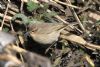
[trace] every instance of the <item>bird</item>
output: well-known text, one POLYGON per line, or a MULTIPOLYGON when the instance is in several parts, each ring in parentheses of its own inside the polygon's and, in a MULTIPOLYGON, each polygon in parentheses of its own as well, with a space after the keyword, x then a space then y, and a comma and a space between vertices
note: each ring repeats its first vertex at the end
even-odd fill
POLYGON ((16 39, 17 38, 9 33, 5 33, 7 32, 0 31, 0 52, 2 52, 5 47, 16 40, 16 39))
POLYGON ((59 35, 60 37, 60 33, 66 26, 66 24, 62 23, 36 23, 32 24, 29 24, 28 27, 29 34, 35 42, 36 42, 40 44, 46 45, 47 44, 51 44, 57 41, 58 41, 59 35))

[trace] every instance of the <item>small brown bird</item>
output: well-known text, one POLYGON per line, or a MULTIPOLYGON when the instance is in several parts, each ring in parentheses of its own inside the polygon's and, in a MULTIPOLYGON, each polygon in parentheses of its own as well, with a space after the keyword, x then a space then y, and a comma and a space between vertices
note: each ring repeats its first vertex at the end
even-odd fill
POLYGON ((28 26, 30 35, 34 41, 35 41, 41 44, 51 44, 57 41, 58 41, 59 36, 61 31, 66 27, 66 24, 60 23, 33 23, 35 24, 31 24, 28 26))

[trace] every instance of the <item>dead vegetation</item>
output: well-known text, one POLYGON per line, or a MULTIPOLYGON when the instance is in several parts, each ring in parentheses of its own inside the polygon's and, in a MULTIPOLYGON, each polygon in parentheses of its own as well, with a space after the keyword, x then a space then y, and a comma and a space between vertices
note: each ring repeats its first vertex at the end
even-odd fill
POLYGON ((1 0, 0 3, 0 29, 0 67, 99 67, 100 65, 100 25, 100 1, 98 0, 1 0))

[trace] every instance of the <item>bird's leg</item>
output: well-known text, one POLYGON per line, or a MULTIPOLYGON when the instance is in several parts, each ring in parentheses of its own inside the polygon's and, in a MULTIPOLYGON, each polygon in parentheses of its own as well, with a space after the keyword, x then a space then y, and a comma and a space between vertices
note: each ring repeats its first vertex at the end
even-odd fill
POLYGON ((52 46, 55 45, 56 42, 54 42, 45 50, 45 54, 49 51, 52 46))

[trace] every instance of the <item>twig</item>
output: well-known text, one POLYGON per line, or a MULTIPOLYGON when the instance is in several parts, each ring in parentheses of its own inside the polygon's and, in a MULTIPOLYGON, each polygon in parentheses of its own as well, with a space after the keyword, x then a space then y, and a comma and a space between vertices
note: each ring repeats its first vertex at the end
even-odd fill
POLYGON ((28 52, 24 49, 14 45, 13 43, 11 46, 7 46, 8 49, 13 50, 20 53, 24 53, 28 52))
POLYGON ((10 10, 7 12, 12 15, 15 15, 16 13, 10 10))
POLYGON ((94 60, 91 60, 90 56, 86 54, 84 58, 82 59, 86 59, 86 61, 92 66, 90 67, 95 67, 95 65, 93 61, 94 60))
MULTIPOLYGON (((12 17, 6 15, 5 20, 7 22, 3 24, 9 27, 11 27, 12 32, 14 30, 12 25, 10 20, 10 24, 11 25, 7 24, 7 23, 10 19, 11 20, 12 17)), ((0 13, 0 17, 3 17, 3 14, 0 13)))
POLYGON ((13 32, 15 32, 12 24, 10 20, 10 25, 12 33, 13 32))
MULTIPOLYGON (((82 8, 69 4, 67 4, 57 0, 58 1, 54 0, 56 1, 51 1, 53 2, 57 2, 61 4, 66 5, 70 7, 72 7, 78 9, 82 9, 82 8)), ((33 2, 38 3, 40 3, 36 0, 32 0, 33 2)), ((23 0, 23 2, 28 2, 28 0, 23 0)), ((46 2, 48 2, 47 0, 46 2)))
POLYGON ((9 9, 15 12, 19 12, 19 9, 12 7, 13 6, 9 4, 9 9))
MULTIPOLYGON (((30 0, 32 1, 36 3, 38 3, 38 1, 36 0, 30 0)), ((28 2, 29 0, 23 0, 23 2, 28 2)))
POLYGON ((5 19, 9 6, 10 0, 9 1, 7 5, 7 6, 3 19, 0 29, 0 32, 2 30, 4 23, 5 19))
MULTIPOLYGON (((13 18, 11 16, 7 16, 6 14, 5 19, 10 20, 13 18)), ((0 12, 0 17, 3 17, 5 15, 1 13, 0 12)))
MULTIPOLYGON (((81 31, 77 28, 72 25, 70 25, 69 24, 67 21, 63 20, 60 16, 56 15, 57 16, 53 16, 56 18, 66 24, 67 26, 68 24, 71 29, 75 29, 74 28, 81 33, 83 32, 81 31)), ((49 10, 47 10, 47 12, 52 12, 49 10)))
POLYGON ((99 50, 100 50, 100 46, 98 45, 92 44, 85 41, 82 37, 69 33, 65 34, 67 35, 61 35, 60 37, 67 40, 77 43, 81 46, 83 46, 89 49, 94 51, 98 49, 99 50))
POLYGON ((20 12, 22 13, 23 12, 23 8, 24 2, 25 1, 21 0, 20 12))
POLYGON ((89 4, 91 3, 91 0, 89 0, 86 4, 83 9, 78 12, 78 14, 79 14, 86 10, 90 8, 89 4))
MULTIPOLYGON (((73 8, 69 8, 73 11, 72 12, 76 19, 79 24, 80 27, 85 33, 86 31, 80 20, 77 15, 73 8)), ((70 5, 72 3, 68 0, 65 1, 69 2, 70 5)))
MULTIPOLYGON (((24 60, 22 54, 22 53, 19 53, 21 58, 21 60, 24 64, 24 60)), ((18 41, 16 41, 17 47, 19 47, 18 41)))
POLYGON ((21 64, 21 61, 19 60, 15 57, 9 54, 0 54, 0 60, 11 61, 15 62, 16 63, 21 64))
POLYGON ((82 8, 75 6, 71 4, 65 3, 58 0, 55 0, 55 2, 68 6, 74 8, 78 9, 82 9, 82 8))
POLYGON ((92 0, 95 2, 100 5, 100 1, 98 0, 92 0))

